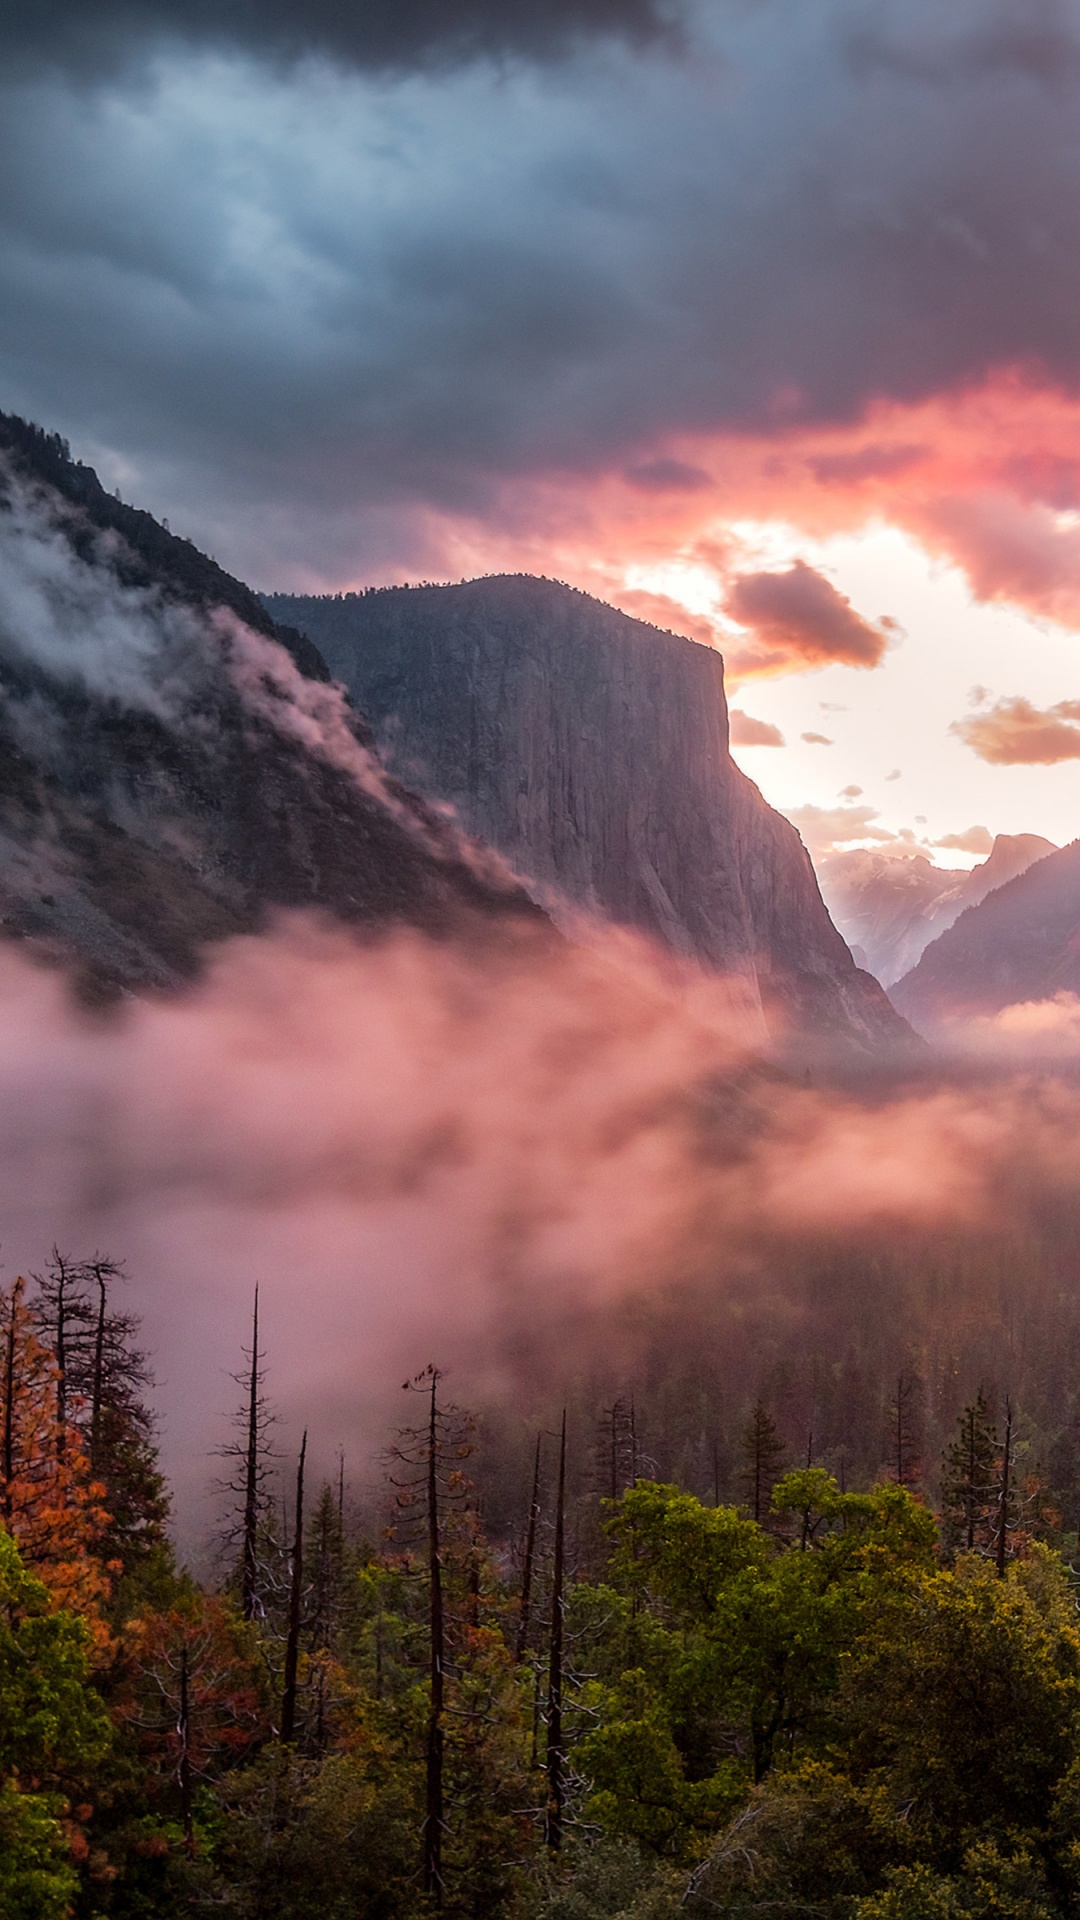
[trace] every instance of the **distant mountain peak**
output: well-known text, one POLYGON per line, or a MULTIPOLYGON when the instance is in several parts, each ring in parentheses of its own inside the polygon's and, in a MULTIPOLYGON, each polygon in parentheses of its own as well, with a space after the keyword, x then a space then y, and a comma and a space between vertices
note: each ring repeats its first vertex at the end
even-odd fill
MULTIPOLYGON (((969 1016, 993 1014, 1015 1003, 1053 999, 1058 993, 1080 993, 1080 840, 1031 859, 1025 868, 978 898, 923 952, 917 964, 890 991, 892 999, 921 1030, 931 1034, 969 1016)), ((1046 845, 1038 836, 1013 836, 1022 839, 1046 845)))
POLYGON ((924 951, 971 906, 1057 849, 1040 835, 1022 833, 997 835, 987 858, 969 870, 938 868, 924 854, 900 855, 867 848, 834 854, 818 865, 822 892, 834 920, 850 944, 861 948, 874 975, 889 989, 916 965, 924 951))

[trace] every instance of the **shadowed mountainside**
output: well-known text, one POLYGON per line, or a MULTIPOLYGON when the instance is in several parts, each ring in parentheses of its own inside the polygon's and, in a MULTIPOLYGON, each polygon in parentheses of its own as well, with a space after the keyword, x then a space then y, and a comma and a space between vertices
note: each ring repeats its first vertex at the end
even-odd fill
POLYGON ((924 856, 899 857, 867 849, 838 853, 819 863, 818 876, 824 898, 835 923, 853 949, 865 956, 867 966, 887 989, 911 970, 929 945, 956 922, 960 914, 1055 850, 1054 844, 1035 834, 997 835, 988 858, 966 873, 936 867, 924 856))
POLYGON ((895 1003, 918 1029, 927 1033, 965 1016, 992 1014, 1011 1004, 1050 999, 1061 992, 1080 993, 1080 840, 1045 857, 961 915, 954 925, 927 948, 918 964, 890 992, 895 1003))
POLYGON ((468 831, 498 847, 559 917, 561 901, 644 931, 700 964, 745 978, 774 1025, 846 1040, 868 1050, 910 1041, 876 981, 858 969, 823 905, 810 860, 794 828, 771 809, 730 758, 722 658, 713 650, 640 622, 566 585, 528 576, 501 576, 449 587, 396 588, 327 597, 265 596, 271 614, 307 632, 369 718, 396 773, 435 801, 450 803, 468 831))
POLYGON ((384 776, 363 721, 332 686, 318 651, 301 636, 274 624, 249 590, 151 518, 106 494, 91 469, 71 462, 63 441, 0 415, 0 921, 7 936, 29 941, 43 957, 74 965, 90 995, 174 984, 196 971, 203 943, 260 925, 272 908, 322 908, 361 926, 402 921, 441 933, 474 918, 541 917, 515 884, 472 864, 464 848, 424 803, 384 776))

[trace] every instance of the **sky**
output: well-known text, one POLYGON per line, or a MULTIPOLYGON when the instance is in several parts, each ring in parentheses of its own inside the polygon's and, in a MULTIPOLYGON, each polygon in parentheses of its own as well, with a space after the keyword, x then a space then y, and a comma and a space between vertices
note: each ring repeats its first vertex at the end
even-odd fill
POLYGON ((725 652, 739 762, 818 850, 861 843, 968 864, 1003 830, 1074 838, 1080 722, 1080 0, 640 0, 103 0, 41 0, 0 14, 0 405, 62 432, 105 478, 258 587, 313 590, 521 569, 561 577, 725 652))

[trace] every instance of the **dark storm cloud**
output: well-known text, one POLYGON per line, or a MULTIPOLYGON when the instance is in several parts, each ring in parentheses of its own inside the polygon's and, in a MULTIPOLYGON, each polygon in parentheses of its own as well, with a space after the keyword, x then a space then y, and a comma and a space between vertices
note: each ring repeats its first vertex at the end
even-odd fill
POLYGON ((27 5, 9 3, 0 8, 0 54, 30 71, 44 67, 99 76, 140 57, 149 47, 162 42, 237 48, 288 60, 314 53, 366 68, 389 69, 518 52, 542 58, 561 53, 591 35, 617 34, 640 40, 655 39, 673 28, 672 11, 659 0, 89 0, 37 0, 27 5))
MULTIPOLYGON (((499 490, 532 474, 619 471, 634 492, 691 496, 707 470, 663 446, 669 435, 750 430, 781 435, 808 422, 852 419, 875 397, 913 401, 1011 365, 1080 385, 1080 0, 789 0, 703 0, 679 47, 602 44, 554 66, 477 64, 385 76, 178 49, 125 80, 75 88, 54 74, 11 83, 0 104, 0 401, 71 433, 81 452, 113 451, 106 470, 262 582, 439 564, 430 513, 489 519, 508 510, 499 490)), ((528 45, 539 21, 615 23, 599 4, 507 10, 528 45)), ((452 13, 459 48, 496 12, 452 13)), ((909 448, 859 456, 898 478, 909 448)), ((432 13, 356 10, 357 20, 443 18, 432 13)), ((627 27, 648 25, 646 0, 618 14, 627 27)))

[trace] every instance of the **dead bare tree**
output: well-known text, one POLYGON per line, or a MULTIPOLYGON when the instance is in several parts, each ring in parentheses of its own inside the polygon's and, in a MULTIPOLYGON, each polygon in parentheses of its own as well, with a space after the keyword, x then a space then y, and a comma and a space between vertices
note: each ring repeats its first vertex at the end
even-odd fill
POLYGON ((547 1717, 547 1803, 545 1827, 545 1843, 551 1850, 559 1850, 562 1844, 565 1789, 565 1758, 563 1746, 563 1605, 565 1526, 566 1412, 562 1416, 555 1521, 547 1717))
POLYGON ((63 1458, 66 1449, 69 1406, 71 1398, 70 1377, 73 1371, 77 1382, 79 1356, 85 1352, 91 1315, 85 1292, 87 1275, 86 1264, 67 1259, 54 1243, 44 1274, 34 1273, 35 1296, 31 1311, 35 1332, 52 1351, 56 1365, 56 1416, 58 1457, 63 1458))
POLYGON ((428 1403, 423 1426, 401 1429, 390 1455, 391 1462, 406 1469, 405 1478, 391 1476, 399 1514, 422 1513, 424 1556, 428 1585, 429 1695, 425 1737, 425 1813, 422 1830, 422 1885, 436 1912, 444 1905, 443 1840, 445 1824, 445 1729, 447 1630, 444 1585, 444 1508, 462 1490, 462 1474, 453 1462, 462 1460, 470 1450, 462 1435, 460 1410, 440 1404, 439 1389, 443 1375, 438 1367, 431 1365, 403 1385, 405 1391, 422 1394, 428 1403))
POLYGON ((995 1564, 998 1578, 1004 1579, 1008 1554, 1010 1483, 1013 1443, 1013 1413, 1010 1399, 1006 1395, 1005 1404, 1005 1422, 1001 1456, 998 1505, 998 1519, 995 1546, 995 1564))
POLYGON ((283 1746, 292 1745, 295 1735, 299 1647, 302 1622, 303 1564, 304 1473, 307 1438, 306 1429, 302 1439, 297 1470, 293 1544, 291 1558, 280 1737, 283 1746))
POLYGON ((536 1440, 532 1489, 526 1535, 522 1573, 518 1628, 515 1650, 515 1660, 519 1665, 524 1657, 528 1641, 537 1527, 540 1515, 541 1436, 538 1432, 536 1440))
POLYGON ((274 1456, 268 1437, 275 1418, 264 1391, 265 1379, 264 1349, 260 1346, 259 1289, 254 1292, 251 1345, 244 1350, 248 1366, 232 1377, 244 1390, 244 1400, 233 1419, 238 1438, 220 1449, 218 1456, 236 1463, 231 1477, 218 1482, 218 1491, 233 1498, 232 1515, 225 1528, 225 1544, 238 1552, 238 1574, 242 1617, 249 1621, 264 1611, 261 1587, 260 1538, 272 1501, 271 1478, 274 1456))
POLYGON ((15 1469, 16 1360, 18 1326, 24 1288, 22 1276, 16 1278, 12 1288, 8 1323, 5 1340, 4 1373, 4 1401, 2 1455, 3 1478, 4 1484, 2 1510, 5 1523, 9 1528, 12 1516, 15 1469))

